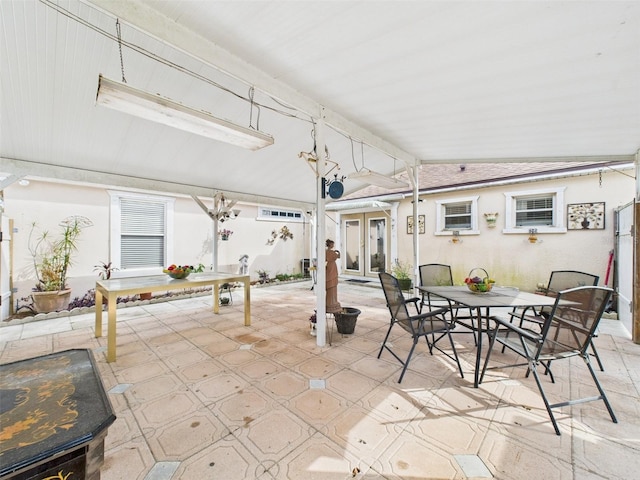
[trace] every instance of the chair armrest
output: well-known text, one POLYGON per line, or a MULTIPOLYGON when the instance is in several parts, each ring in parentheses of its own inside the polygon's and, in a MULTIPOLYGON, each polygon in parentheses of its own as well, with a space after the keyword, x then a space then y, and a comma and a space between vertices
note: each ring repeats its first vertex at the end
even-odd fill
POLYGON ((410 319, 412 321, 417 321, 427 319, 427 318, 443 314, 449 311, 451 309, 447 308, 442 307, 444 308, 439 308, 432 310, 428 312, 417 314, 419 315, 411 316, 410 319))
POLYGON ((419 315, 421 312, 421 307, 420 302, 421 304, 421 298, 417 297, 410 297, 412 298, 405 299, 405 303, 413 303, 416 310, 419 315))
POLYGON ((503 330, 509 330, 532 341, 537 342, 541 340, 541 335, 530 330, 519 327, 514 324, 508 319, 501 317, 497 316, 493 316, 490 318, 498 324, 497 328, 504 327, 503 330))

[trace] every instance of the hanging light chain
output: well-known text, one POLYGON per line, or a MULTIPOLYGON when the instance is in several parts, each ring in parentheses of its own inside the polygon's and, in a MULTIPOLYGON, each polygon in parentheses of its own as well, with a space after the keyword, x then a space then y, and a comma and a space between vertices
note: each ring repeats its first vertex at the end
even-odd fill
POLYGON ((254 105, 257 111, 256 127, 255 129, 259 131, 260 130, 259 126, 260 116, 260 106, 254 103, 254 97, 255 89, 252 85, 249 89, 250 111, 250 118, 249 127, 253 129, 252 121, 254 105))
POLYGON ((116 19, 116 30, 118 42, 119 51, 121 67, 122 81, 123 83, 127 83, 125 76, 123 59, 122 48, 121 31, 121 27, 119 21, 119 19, 116 19))

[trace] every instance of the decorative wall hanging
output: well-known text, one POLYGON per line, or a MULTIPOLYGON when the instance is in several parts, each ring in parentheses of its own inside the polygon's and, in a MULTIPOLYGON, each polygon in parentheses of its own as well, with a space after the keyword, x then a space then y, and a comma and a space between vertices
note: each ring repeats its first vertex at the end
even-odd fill
POLYGON ((588 230, 605 229, 605 202, 597 202, 595 203, 591 203, 569 204, 567 207, 567 214, 568 230, 588 230))
MULTIPOLYGON (((420 234, 424 234, 425 232, 425 215, 418 215, 418 233, 420 234)), ((413 216, 408 216, 407 219, 407 234, 413 234, 414 230, 413 216)))
POLYGON ((499 214, 496 212, 494 213, 484 213, 484 216, 486 221, 489 228, 494 228, 496 225, 497 218, 499 214))

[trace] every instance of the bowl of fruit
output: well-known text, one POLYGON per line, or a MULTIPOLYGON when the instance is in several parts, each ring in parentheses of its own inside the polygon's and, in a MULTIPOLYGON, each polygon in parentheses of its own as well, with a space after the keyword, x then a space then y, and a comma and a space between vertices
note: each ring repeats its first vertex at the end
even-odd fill
POLYGON ((474 293, 485 293, 490 292, 495 282, 489 275, 485 269, 481 268, 475 268, 470 271, 469 275, 464 279, 465 283, 470 291, 474 293))
POLYGON ((176 279, 183 279, 188 277, 190 273, 194 272, 194 267, 190 266, 184 266, 172 264, 167 268, 162 271, 171 277, 171 278, 176 279))

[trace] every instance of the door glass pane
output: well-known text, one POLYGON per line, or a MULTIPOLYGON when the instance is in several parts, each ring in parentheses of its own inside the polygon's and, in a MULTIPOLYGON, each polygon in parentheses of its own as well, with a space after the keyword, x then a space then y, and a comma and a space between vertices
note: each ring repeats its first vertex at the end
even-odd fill
POLYGON ((356 271, 360 271, 360 246, 361 242, 360 237, 360 220, 347 220, 345 223, 345 243, 346 247, 345 266, 346 270, 356 271))
POLYGON ((369 258, 370 262, 369 267, 369 272, 375 273, 380 272, 384 272, 386 263, 385 255, 386 249, 386 219, 369 219, 369 249, 370 253, 369 258))

